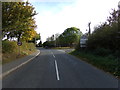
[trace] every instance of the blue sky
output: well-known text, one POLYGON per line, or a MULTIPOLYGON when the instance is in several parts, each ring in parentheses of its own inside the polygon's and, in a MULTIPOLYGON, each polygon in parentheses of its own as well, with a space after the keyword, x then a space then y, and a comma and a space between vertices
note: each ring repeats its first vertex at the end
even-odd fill
POLYGON ((55 14, 60 12, 63 8, 64 6, 69 5, 69 6, 73 4, 73 2, 32 2, 32 6, 33 4, 35 8, 38 13, 41 14, 45 12, 48 12, 49 11, 55 14))
POLYGON ((83 33, 86 33, 86 29, 88 29, 88 22, 91 22, 91 28, 93 32, 94 28, 94 27, 105 21, 110 14, 109 14, 112 10, 110 9, 117 9, 118 1, 120 0, 33 0, 35 1, 29 0, 31 3, 35 8, 35 9, 38 13, 39 14, 35 16, 36 23, 38 27, 37 27, 36 31, 41 34, 41 37, 43 42, 47 40, 45 39, 53 34, 60 33, 60 34, 66 29, 70 27, 76 27, 80 29, 83 33))

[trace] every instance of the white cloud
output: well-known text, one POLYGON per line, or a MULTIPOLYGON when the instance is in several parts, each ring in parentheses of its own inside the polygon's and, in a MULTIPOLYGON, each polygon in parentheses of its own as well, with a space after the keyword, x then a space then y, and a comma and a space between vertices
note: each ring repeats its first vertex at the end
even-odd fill
MULTIPOLYGON (((67 4, 65 7, 64 5, 56 7, 54 8, 61 8, 61 10, 56 12, 51 10, 52 11, 47 10, 40 12, 39 13, 36 17, 37 26, 38 24, 37 32, 39 32, 41 33, 42 41, 45 41, 47 37, 52 35, 53 34, 57 33, 61 33, 67 28, 75 26, 75 27, 80 28, 80 29, 84 34, 88 28, 87 24, 91 21, 91 28, 93 31, 93 27, 101 22, 102 22, 106 21, 107 17, 107 16, 111 15, 108 13, 110 12, 112 8, 117 8, 117 4, 119 0, 75 0, 77 1, 72 4, 67 4)), ((39 8, 41 7, 37 7, 35 8, 39 8)))

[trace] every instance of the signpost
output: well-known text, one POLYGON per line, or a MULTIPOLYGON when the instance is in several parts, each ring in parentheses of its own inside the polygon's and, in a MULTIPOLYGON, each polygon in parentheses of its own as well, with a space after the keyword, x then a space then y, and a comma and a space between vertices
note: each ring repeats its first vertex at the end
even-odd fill
POLYGON ((22 45, 22 42, 18 41, 20 42, 17 42, 17 45, 20 46, 22 45))
POLYGON ((18 47, 19 45, 19 56, 20 54, 20 47, 22 44, 23 43, 19 41, 20 42, 17 42, 18 47))

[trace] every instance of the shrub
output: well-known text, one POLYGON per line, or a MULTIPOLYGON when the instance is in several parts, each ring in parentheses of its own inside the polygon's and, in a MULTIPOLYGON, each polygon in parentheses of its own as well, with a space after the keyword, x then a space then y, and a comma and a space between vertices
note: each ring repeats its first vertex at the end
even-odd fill
POLYGON ((21 54, 22 53, 30 51, 34 51, 36 48, 34 44, 32 43, 30 43, 22 42, 22 46, 18 46, 16 41, 12 41, 4 40, 6 41, 2 41, 2 52, 5 53, 19 53, 19 47, 20 49, 21 54))
POLYGON ((28 53, 24 51, 22 51, 21 54, 24 55, 28 55, 28 53))
POLYGON ((7 41, 2 41, 2 52, 5 53, 11 53, 16 51, 17 47, 17 45, 15 41, 11 41, 5 40, 7 41))
POLYGON ((93 51, 94 53, 95 54, 101 56, 106 56, 111 54, 113 52, 111 50, 103 48, 98 48, 93 51))
POLYGON ((115 58, 112 54, 107 56, 103 56, 105 57, 101 56, 95 55, 89 52, 79 51, 76 50, 70 53, 70 54, 74 55, 78 57, 82 60, 87 61, 87 62, 92 64, 99 68, 111 73, 116 76, 120 76, 120 66, 118 62, 120 61, 120 58, 115 58))

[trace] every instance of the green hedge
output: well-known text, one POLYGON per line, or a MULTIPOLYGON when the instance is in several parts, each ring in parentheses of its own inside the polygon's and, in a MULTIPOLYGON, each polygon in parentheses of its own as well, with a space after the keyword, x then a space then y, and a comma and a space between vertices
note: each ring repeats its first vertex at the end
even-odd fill
POLYGON ((5 40, 7 41, 2 41, 2 52, 5 53, 12 53, 16 51, 17 48, 18 50, 18 47, 15 41, 11 41, 5 40))
POLYGON ((16 41, 11 41, 5 40, 7 41, 2 41, 2 53, 19 53, 19 49, 20 47, 20 52, 23 53, 28 51, 32 51, 36 49, 35 45, 32 43, 30 43, 22 42, 22 46, 18 46, 16 41))
POLYGON ((120 70, 120 65, 118 65, 118 60, 119 62, 120 58, 116 58, 114 55, 110 54, 111 55, 101 56, 97 55, 90 52, 82 51, 78 51, 76 50, 70 53, 70 54, 74 55, 80 58, 81 58, 81 60, 87 61, 87 62, 92 64, 101 69, 106 70, 104 71, 109 72, 116 76, 120 76, 120 71, 119 68, 120 70))

